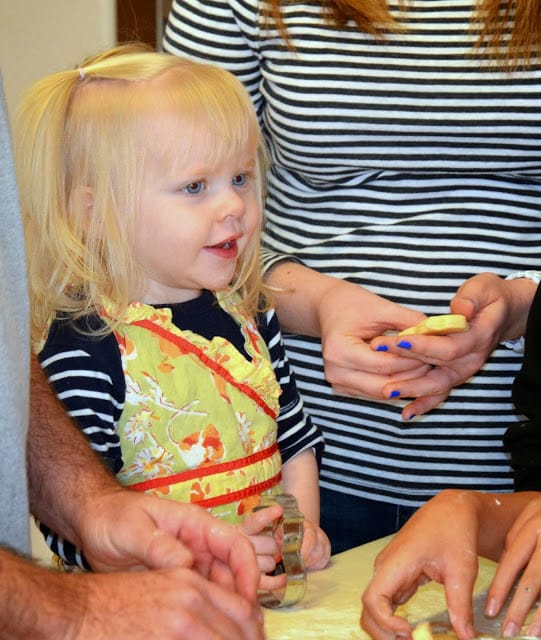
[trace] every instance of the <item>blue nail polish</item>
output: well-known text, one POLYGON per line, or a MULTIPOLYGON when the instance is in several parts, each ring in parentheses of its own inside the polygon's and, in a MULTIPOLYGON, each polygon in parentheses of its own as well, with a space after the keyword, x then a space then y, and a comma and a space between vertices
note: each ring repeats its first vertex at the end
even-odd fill
POLYGON ((410 349, 412 348, 412 344, 409 342, 405 340, 401 340, 398 344, 397 346, 406 349, 410 349))
POLYGON ((379 345, 376 347, 376 351, 388 351, 388 346, 386 345, 379 345))
POLYGON ((416 416, 416 414, 413 414, 409 416, 408 420, 413 420, 416 416))
POLYGON ((400 391, 396 390, 393 390, 390 394, 389 398, 395 398, 399 396, 400 396, 400 391))

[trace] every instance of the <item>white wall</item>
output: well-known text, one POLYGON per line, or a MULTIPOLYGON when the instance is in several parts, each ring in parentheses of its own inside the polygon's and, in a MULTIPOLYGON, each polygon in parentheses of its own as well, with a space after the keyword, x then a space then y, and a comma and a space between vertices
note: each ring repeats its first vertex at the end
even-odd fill
MULTIPOLYGON (((9 113, 12 118, 15 106, 25 89, 36 80, 49 73, 74 66, 85 57, 113 45, 116 39, 116 0, 51 0, 47 2, 40 0, 0 0, 0 61, 9 113)), ((49 562, 50 554, 41 534, 32 524, 32 543, 33 555, 45 562, 49 562)))
POLYGON ((15 106, 25 89, 33 82, 46 74, 74 66, 86 56, 113 45, 116 38, 116 0, 51 0, 47 2, 40 0, 0 0, 0 60, 9 112, 12 117, 15 106))

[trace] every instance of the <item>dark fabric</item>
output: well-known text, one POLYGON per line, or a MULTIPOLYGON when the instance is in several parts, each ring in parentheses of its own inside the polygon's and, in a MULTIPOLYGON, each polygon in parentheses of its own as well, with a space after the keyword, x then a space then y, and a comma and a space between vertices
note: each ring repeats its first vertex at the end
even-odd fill
POLYGON ((504 438, 504 446, 511 456, 511 464, 513 469, 514 487, 516 491, 536 490, 541 492, 541 335, 540 331, 541 315, 541 287, 538 288, 529 313, 525 339, 525 353, 522 367, 513 384, 513 401, 518 411, 526 416, 528 420, 510 427, 506 432, 504 438))
POLYGON ((332 554, 339 553, 381 537, 397 532, 418 508, 365 499, 365 498, 321 488, 321 527, 327 534, 332 542, 332 554))

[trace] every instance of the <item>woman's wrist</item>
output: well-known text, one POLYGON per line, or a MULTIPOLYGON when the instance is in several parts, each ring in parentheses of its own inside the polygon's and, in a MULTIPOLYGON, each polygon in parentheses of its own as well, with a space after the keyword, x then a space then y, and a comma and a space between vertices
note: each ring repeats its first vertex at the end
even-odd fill
POLYGON ((328 294, 330 290, 342 281, 336 278, 322 274, 299 263, 291 261, 283 261, 275 264, 268 273, 266 280, 268 285, 274 288, 273 299, 282 329, 287 332, 296 333, 317 337, 321 336, 320 316, 321 312, 321 304, 328 294))
POLYGON ((541 272, 535 271, 526 271, 512 274, 505 279, 505 282, 509 292, 509 304, 508 325, 502 337, 503 344, 509 348, 521 354, 524 349, 524 336, 530 308, 541 277, 541 272))

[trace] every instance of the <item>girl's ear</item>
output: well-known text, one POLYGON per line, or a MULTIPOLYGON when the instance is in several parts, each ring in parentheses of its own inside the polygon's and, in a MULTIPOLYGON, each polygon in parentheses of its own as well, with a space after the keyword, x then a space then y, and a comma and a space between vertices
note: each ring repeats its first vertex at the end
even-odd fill
POLYGON ((95 201, 94 193, 92 187, 82 186, 77 186, 72 191, 70 201, 71 215, 74 216, 73 223, 76 227, 80 228, 84 236, 88 232, 91 226, 93 218, 95 201))
POLYGON ((81 199, 85 212, 90 213, 93 211, 94 203, 94 196, 93 191, 91 187, 79 187, 78 190, 79 191, 78 195, 81 199))
POLYGON ((86 213, 91 213, 94 206, 94 197, 93 188, 86 186, 78 186, 73 188, 70 199, 71 206, 76 208, 74 209, 78 211, 83 211, 86 213))

